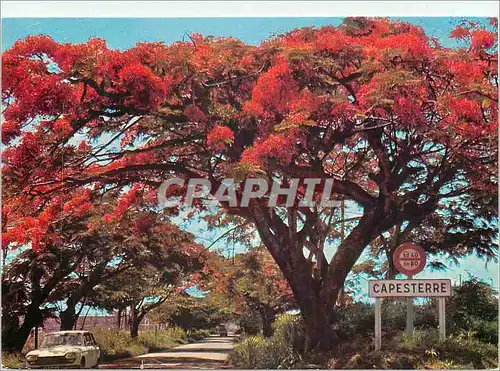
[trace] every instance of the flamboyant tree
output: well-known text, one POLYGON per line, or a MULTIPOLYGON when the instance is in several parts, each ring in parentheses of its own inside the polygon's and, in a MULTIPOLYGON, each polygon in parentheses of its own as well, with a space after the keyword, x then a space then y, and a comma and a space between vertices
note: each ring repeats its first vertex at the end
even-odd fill
POLYGON ((191 276, 203 268, 203 259, 198 252, 202 251, 199 245, 199 251, 191 254, 187 253, 185 248, 186 244, 192 243, 192 236, 187 233, 178 233, 175 246, 167 240, 175 234, 163 235, 163 241, 157 244, 158 250, 148 259, 142 255, 142 262, 138 260, 132 261, 133 266, 127 270, 123 270, 118 274, 105 281, 94 290, 92 301, 94 305, 101 306, 107 309, 117 309, 130 308, 130 332, 132 337, 137 337, 140 324, 150 311, 160 306, 167 301, 176 300, 176 294, 183 292, 192 285, 191 276))
MULTIPOLYGON (((216 38, 191 35, 190 40, 167 45, 160 43, 141 43, 126 51, 109 50, 104 40, 92 39, 83 44, 60 44, 45 36, 32 36, 18 42, 3 54, 2 98, 5 106, 2 139, 7 148, 3 156, 3 185, 22 208, 37 207, 42 215, 52 194, 129 187, 150 196, 163 181, 171 177, 208 178, 215 187, 227 176, 239 181, 250 178, 277 179, 285 186, 294 178, 333 178, 332 197, 354 204, 362 214, 337 246, 332 259, 325 258, 324 249, 330 242, 331 222, 335 209, 294 205, 269 207, 266 195, 250 201, 248 207, 220 206, 247 226, 253 226, 288 281, 304 319, 310 346, 327 346, 332 339, 329 330, 335 303, 348 274, 366 247, 397 227, 404 241, 416 227, 429 223, 448 242, 459 240, 468 246, 456 248, 448 243, 429 245, 429 252, 445 251, 459 256, 474 250, 491 257, 495 245, 490 233, 481 234, 496 216, 498 86, 496 20, 490 26, 465 22, 450 35, 462 43, 458 49, 445 48, 415 25, 383 19, 348 18, 338 27, 302 28, 252 46, 232 38, 216 38), (468 213, 456 213, 462 207, 468 213)), ((46 231, 42 218, 32 220, 41 234, 46 231)), ((167 196, 182 194, 182 188, 169 189, 167 196)), ((10 234, 8 219, 2 229, 10 234)), ((299 185, 299 193, 305 194, 304 184, 299 185)), ((236 183, 236 190, 239 195, 242 183, 236 183)), ((315 187, 319 194, 323 182, 315 187)))
POLYGON ((2 282, 2 296, 7 299, 2 302, 3 319, 9 325, 2 329, 5 339, 5 347, 20 350, 33 327, 41 325, 46 316, 56 316, 58 303, 64 304, 58 313, 62 330, 73 330, 81 310, 93 294, 96 286, 117 276, 121 276, 133 270, 161 265, 162 273, 168 269, 178 272, 185 268, 200 269, 204 256, 200 256, 201 246, 195 243, 191 234, 182 231, 170 222, 164 214, 142 209, 140 203, 129 202, 123 211, 123 202, 111 203, 116 200, 111 191, 102 198, 92 199, 89 192, 52 198, 48 201, 56 205, 56 212, 49 218, 45 217, 21 216, 17 211, 11 210, 11 228, 3 236, 10 249, 23 248, 21 252, 16 252, 3 267, 2 282), (38 221, 47 222, 45 233, 37 233, 38 221), (23 317, 21 324, 18 317, 23 317), (175 268, 182 265, 182 269, 175 268))

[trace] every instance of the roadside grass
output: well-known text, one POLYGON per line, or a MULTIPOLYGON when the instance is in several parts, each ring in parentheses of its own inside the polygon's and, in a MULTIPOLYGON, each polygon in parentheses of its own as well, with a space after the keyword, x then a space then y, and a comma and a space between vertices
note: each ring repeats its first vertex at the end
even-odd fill
POLYGON ((101 350, 101 360, 106 361, 135 356, 158 350, 171 348, 180 344, 187 343, 187 338, 185 333, 182 329, 176 328, 168 328, 160 330, 140 332, 138 337, 134 339, 131 337, 129 332, 125 331, 98 329, 91 330, 101 350))
POLYGON ((17 369, 24 367, 25 363, 24 357, 21 353, 17 353, 7 352, 2 351, 2 358, 1 360, 2 368, 6 368, 17 369))
MULTIPOLYGON (((174 347, 178 345, 187 343, 188 336, 183 329, 170 327, 162 330, 140 332, 138 337, 133 339, 128 331, 108 330, 109 329, 96 328, 92 330, 94 336, 101 349, 101 361, 108 361, 131 357, 174 347)), ((24 356, 20 353, 2 352, 2 366, 9 368, 16 369, 25 367, 25 361, 24 356)), ((209 334, 206 330, 193 332, 197 339, 201 339, 209 334)))
MULTIPOLYGON (((133 340, 128 331, 109 330, 98 328, 93 329, 92 332, 101 350, 101 361, 108 361, 122 358, 126 358, 174 347, 180 344, 185 344, 187 341, 186 333, 182 329, 170 327, 162 330, 139 332, 139 336, 133 340)), ((24 356, 20 353, 10 353, 2 351, 2 365, 8 368, 24 368, 25 364, 24 356)))

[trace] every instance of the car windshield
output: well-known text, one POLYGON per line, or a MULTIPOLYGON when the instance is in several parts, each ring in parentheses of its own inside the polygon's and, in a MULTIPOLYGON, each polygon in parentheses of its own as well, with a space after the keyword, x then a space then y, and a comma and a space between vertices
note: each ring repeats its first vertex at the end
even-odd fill
POLYGON ((81 334, 65 333, 67 334, 49 334, 44 337, 41 343, 40 347, 50 347, 64 345, 71 345, 73 346, 78 345, 82 345, 82 338, 81 334))

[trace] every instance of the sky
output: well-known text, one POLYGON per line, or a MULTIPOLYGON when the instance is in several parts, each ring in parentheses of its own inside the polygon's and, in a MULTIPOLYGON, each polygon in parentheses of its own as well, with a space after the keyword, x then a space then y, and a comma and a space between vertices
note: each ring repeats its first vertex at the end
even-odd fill
MULTIPOLYGON (((337 25, 342 22, 342 18, 150 18, 70 18, 10 18, 2 20, 2 51, 6 50, 16 41, 29 35, 48 34, 58 42, 81 43, 92 37, 98 37, 106 40, 110 48, 123 50, 131 47, 140 42, 150 42, 161 41, 169 44, 187 37, 191 33, 199 33, 206 35, 235 37, 249 44, 257 44, 271 35, 285 32, 298 27, 312 26, 337 25)), ((472 275, 482 279, 499 289, 498 262, 487 263, 476 257, 472 256, 461 260, 459 267, 452 264, 446 272, 431 272, 428 268, 414 278, 449 278, 455 283, 472 275)), ((434 17, 418 17, 414 18, 402 17, 393 19, 403 20, 423 27, 427 34, 437 38, 442 45, 448 47, 457 47, 456 42, 447 37, 454 27, 461 22, 462 18, 434 17)), ((184 228, 194 233, 197 237, 198 242, 208 246, 224 231, 209 231, 205 223, 199 219, 182 223, 184 228)), ((361 283, 361 295, 366 296, 368 282, 361 283)), ((475 18, 474 20, 486 23, 486 19, 475 18)), ((226 246, 228 250, 233 251, 233 245, 226 246)), ((235 251, 241 251, 241 247, 236 246, 235 251)), ((220 247, 221 242, 215 246, 220 247)))
MULTIPOLYGON (((337 25, 341 23, 342 18, 153 18, 149 19, 139 18, 36 18, 8 18, 3 20, 2 31, 2 50, 9 48, 16 40, 21 39, 28 35, 41 34, 47 34, 53 37, 56 41, 76 43, 84 42, 93 36, 105 39, 111 48, 126 49, 133 46, 138 42, 147 42, 162 41, 168 44, 183 39, 188 33, 200 33, 206 35, 235 37, 247 43, 256 44, 274 34, 279 34, 298 27, 312 26, 337 25)), ((450 31, 460 22, 462 18, 426 17, 408 18, 402 17, 397 19, 404 20, 422 26, 428 34, 438 38, 444 45, 452 47, 456 44, 448 38, 450 31)))

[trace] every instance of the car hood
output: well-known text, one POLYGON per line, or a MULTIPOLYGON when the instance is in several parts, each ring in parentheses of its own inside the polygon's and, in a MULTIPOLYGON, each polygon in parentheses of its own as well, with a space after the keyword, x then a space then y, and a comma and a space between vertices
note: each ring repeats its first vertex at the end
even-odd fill
POLYGON ((80 349, 73 346, 53 346, 55 347, 43 348, 31 351, 26 355, 37 355, 38 357, 57 356, 64 356, 66 353, 71 352, 80 352, 80 349))

